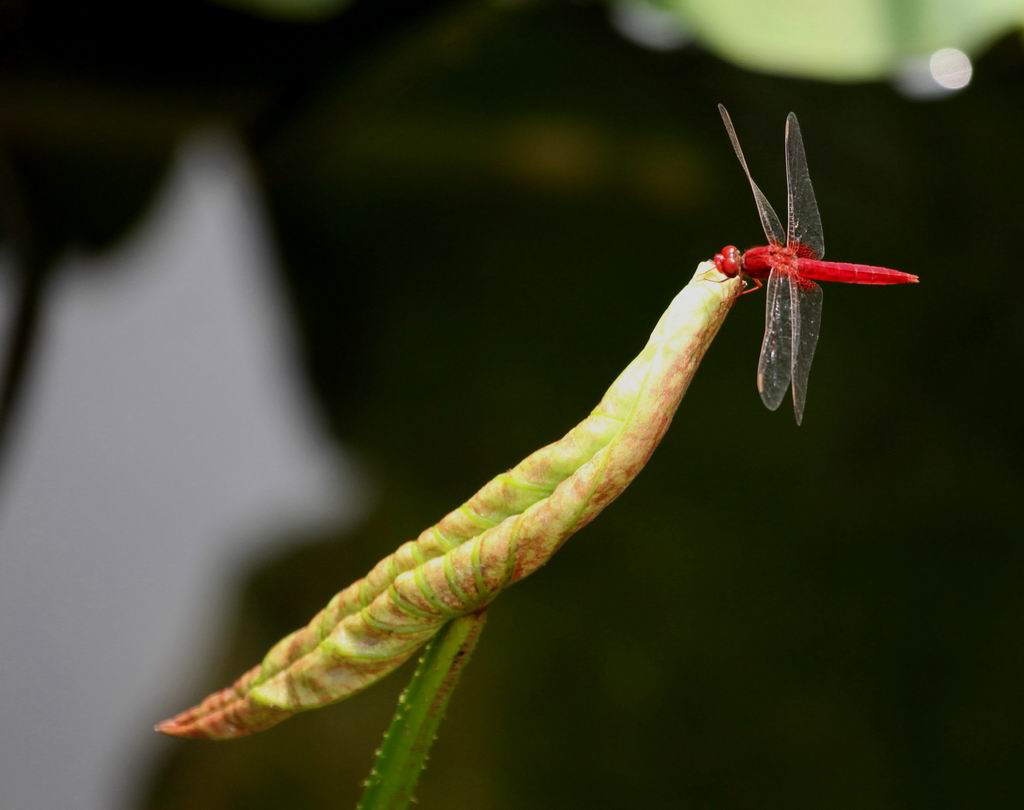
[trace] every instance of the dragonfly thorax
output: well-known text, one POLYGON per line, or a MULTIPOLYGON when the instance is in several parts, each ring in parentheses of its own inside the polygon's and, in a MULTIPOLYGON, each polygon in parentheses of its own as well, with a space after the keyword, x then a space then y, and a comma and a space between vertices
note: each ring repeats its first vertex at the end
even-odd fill
POLYGON ((734 277, 743 271, 743 264, 742 255, 738 248, 733 245, 727 245, 718 253, 713 257, 713 261, 718 271, 729 277, 734 277))

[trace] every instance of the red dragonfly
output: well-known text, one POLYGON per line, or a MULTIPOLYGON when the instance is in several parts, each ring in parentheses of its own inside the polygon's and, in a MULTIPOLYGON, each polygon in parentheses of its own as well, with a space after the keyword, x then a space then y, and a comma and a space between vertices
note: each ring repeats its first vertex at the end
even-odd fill
POLYGON ((858 284, 881 285, 918 283, 918 276, 883 267, 822 260, 824 249, 822 225, 810 178, 798 120, 793 112, 788 114, 785 133, 788 204, 787 229, 783 228, 777 215, 751 176, 729 115, 724 105, 718 104, 719 110, 736 154, 750 184, 768 245, 749 249, 742 253, 733 245, 726 246, 713 258, 717 269, 725 275, 734 276, 741 273, 753 280, 758 290, 767 277, 766 324, 757 373, 757 386, 763 402, 771 410, 777 410, 791 385, 796 423, 802 420, 809 373, 819 334, 823 291, 814 281, 831 281, 858 284))

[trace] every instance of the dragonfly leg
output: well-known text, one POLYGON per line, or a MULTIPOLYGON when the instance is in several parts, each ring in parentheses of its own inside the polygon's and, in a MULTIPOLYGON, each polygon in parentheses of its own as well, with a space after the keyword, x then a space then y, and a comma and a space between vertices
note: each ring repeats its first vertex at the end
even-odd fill
POLYGON ((756 292, 763 287, 763 283, 761 279, 749 276, 745 276, 744 280, 745 283, 748 279, 753 282, 754 286, 746 288, 740 295, 742 296, 747 294, 756 292))

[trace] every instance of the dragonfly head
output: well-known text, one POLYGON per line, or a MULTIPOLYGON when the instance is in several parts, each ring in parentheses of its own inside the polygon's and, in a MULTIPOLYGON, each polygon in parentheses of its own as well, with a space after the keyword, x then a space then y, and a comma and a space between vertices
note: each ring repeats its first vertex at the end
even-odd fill
POLYGON ((721 251, 714 256, 713 261, 718 271, 729 277, 733 277, 739 274, 743 269, 742 255, 736 246, 730 245, 726 245, 721 251))

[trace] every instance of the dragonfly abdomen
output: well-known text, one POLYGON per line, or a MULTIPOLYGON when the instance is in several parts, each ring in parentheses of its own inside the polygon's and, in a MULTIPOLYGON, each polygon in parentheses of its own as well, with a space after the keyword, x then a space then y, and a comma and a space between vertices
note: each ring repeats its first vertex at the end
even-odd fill
POLYGON ((918 276, 889 268, 852 263, 836 262, 805 258, 799 258, 798 263, 798 272, 801 277, 812 280, 869 285, 885 285, 915 283, 919 281, 918 276))

